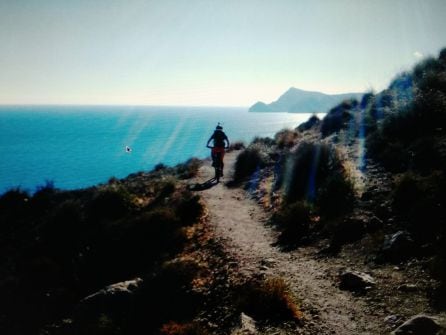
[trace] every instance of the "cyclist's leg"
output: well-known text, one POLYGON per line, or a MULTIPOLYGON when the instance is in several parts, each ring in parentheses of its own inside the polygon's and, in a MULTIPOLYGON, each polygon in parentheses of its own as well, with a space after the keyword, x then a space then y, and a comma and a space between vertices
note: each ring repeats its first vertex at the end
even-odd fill
POLYGON ((217 153, 214 148, 211 151, 212 166, 215 167, 216 167, 217 163, 217 153))
POLYGON ((216 152, 215 155, 215 162, 214 166, 215 172, 215 177, 214 177, 218 184, 219 181, 220 175, 220 158, 221 156, 219 152, 216 152))
POLYGON ((222 149, 220 158, 221 160, 220 165, 221 169, 221 173, 220 173, 223 178, 224 161, 224 156, 225 152, 224 149, 222 149))

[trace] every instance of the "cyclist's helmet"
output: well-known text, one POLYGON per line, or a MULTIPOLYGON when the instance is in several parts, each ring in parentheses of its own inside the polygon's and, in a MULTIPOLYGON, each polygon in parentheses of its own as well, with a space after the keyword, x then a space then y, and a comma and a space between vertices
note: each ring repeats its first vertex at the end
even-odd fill
POLYGON ((216 130, 222 130, 223 128, 220 124, 219 122, 216 127, 216 130))

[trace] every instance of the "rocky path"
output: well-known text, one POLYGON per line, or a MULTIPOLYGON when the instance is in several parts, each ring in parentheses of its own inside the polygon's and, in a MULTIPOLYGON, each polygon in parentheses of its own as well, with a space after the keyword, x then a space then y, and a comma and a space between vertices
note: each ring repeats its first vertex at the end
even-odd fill
MULTIPOLYGON (((287 281, 303 310, 306 318, 305 324, 301 330, 301 334, 382 334, 387 333, 383 324, 383 318, 370 307, 364 298, 354 296, 349 292, 339 290, 336 280, 336 274, 339 269, 339 265, 331 264, 330 260, 317 259, 314 255, 314 251, 310 248, 304 248, 291 252, 282 252, 277 248, 273 246, 275 239, 275 232, 265 224, 267 215, 256 202, 249 198, 245 191, 238 188, 228 188, 224 184, 226 177, 223 182, 203 190, 201 194, 209 211, 211 225, 229 253, 238 261, 240 270, 245 275, 250 276, 262 273, 268 276, 279 276, 287 281)), ((214 170, 207 164, 201 168, 197 179, 197 183, 204 183, 212 177, 214 170)), ((237 152, 226 154, 225 161, 227 174, 231 174, 237 152)))

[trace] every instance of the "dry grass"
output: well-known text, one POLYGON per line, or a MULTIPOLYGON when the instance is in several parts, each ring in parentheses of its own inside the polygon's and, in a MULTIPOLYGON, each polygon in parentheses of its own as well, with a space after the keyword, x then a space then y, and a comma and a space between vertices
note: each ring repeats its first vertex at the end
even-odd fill
POLYGON ((294 146, 299 138, 299 134, 297 131, 288 129, 284 129, 276 133, 274 138, 276 143, 279 148, 289 148, 294 146))
POLYGON ((243 285, 240 290, 238 305, 242 312, 245 312, 256 320, 273 322, 292 321, 299 323, 303 320, 303 314, 300 310, 293 297, 288 286, 282 277, 274 277, 261 281, 250 281, 243 285))
POLYGON ((168 323, 163 325, 160 330, 160 335, 204 335, 209 333, 206 331, 196 323, 182 323, 170 322, 168 323))

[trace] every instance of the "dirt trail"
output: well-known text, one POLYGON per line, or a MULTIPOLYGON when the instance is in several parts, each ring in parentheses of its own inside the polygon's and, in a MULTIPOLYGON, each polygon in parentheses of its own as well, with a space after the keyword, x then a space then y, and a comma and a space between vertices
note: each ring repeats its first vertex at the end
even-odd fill
MULTIPOLYGON (((206 189, 201 192, 210 213, 210 221, 215 230, 216 235, 221 239, 228 252, 238 261, 241 272, 247 276, 263 273, 267 275, 283 277, 289 284, 303 309, 307 319, 302 334, 382 334, 387 333, 384 328, 382 316, 371 309, 363 298, 354 297, 351 293, 339 290, 335 281, 336 271, 340 268, 326 260, 319 260, 312 256, 315 252, 309 248, 304 248, 291 252, 282 252, 277 248, 272 246, 275 240, 275 232, 264 224, 268 216, 256 202, 248 197, 245 191, 238 188, 228 188, 223 183, 230 178, 224 178, 222 183, 206 189)), ((213 176, 213 168, 207 165, 200 169, 197 182, 204 183, 213 176)), ((225 172, 229 176, 233 167, 237 152, 226 154, 225 161, 225 172)))

